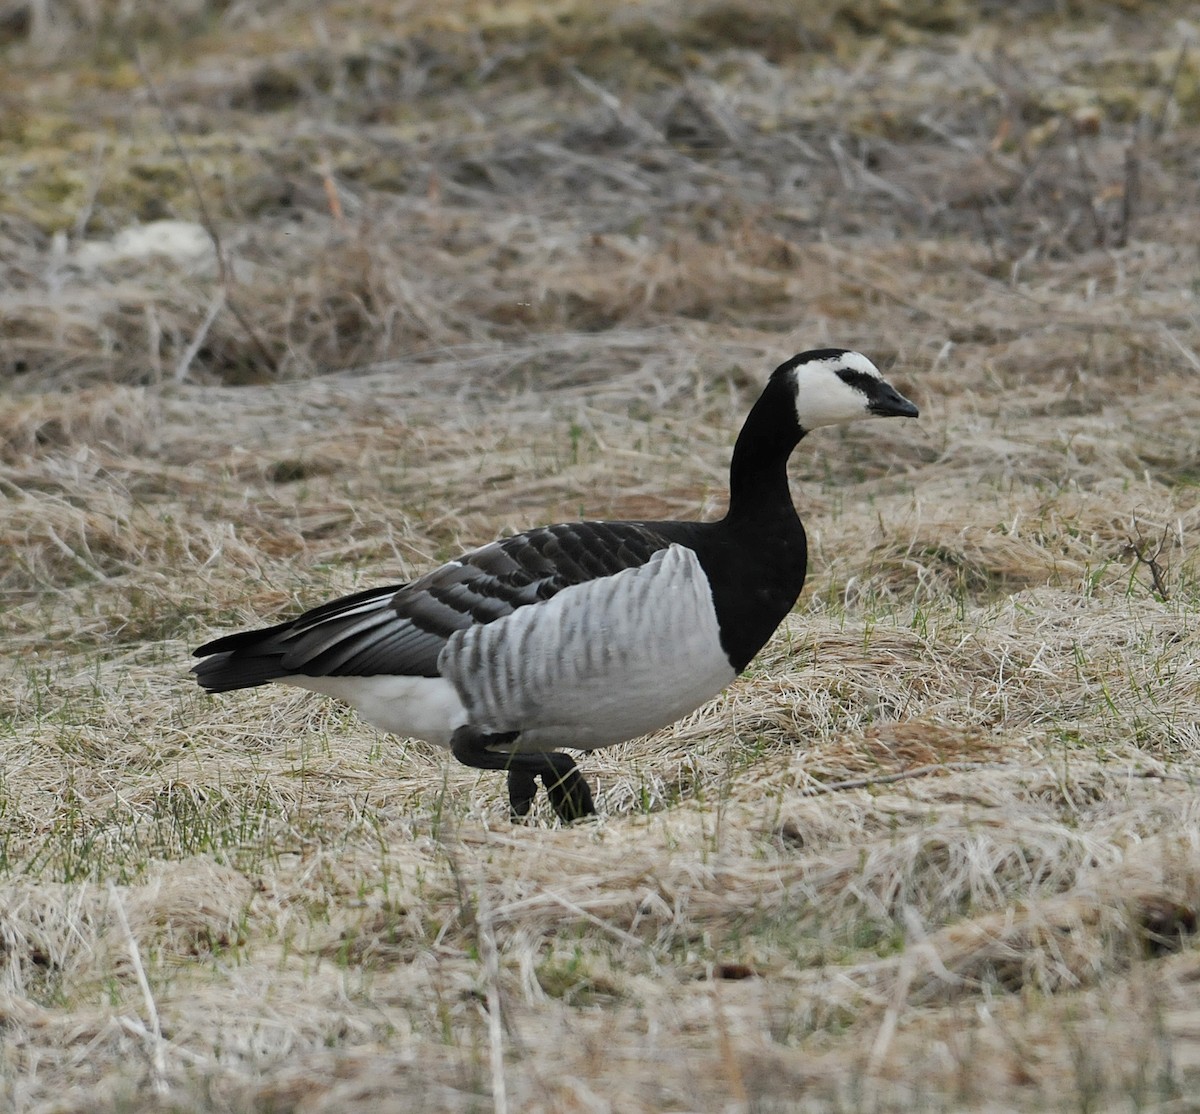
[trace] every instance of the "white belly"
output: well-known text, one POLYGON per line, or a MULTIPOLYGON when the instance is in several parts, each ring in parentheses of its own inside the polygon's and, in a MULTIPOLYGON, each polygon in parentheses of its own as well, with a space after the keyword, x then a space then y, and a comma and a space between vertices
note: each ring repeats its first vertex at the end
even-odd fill
POLYGON ((384 731, 404 737, 422 739, 448 748, 453 731, 467 723, 467 711, 452 684, 443 678, 412 677, 391 675, 368 676, 290 677, 284 682, 342 700, 353 707, 366 722, 384 731))

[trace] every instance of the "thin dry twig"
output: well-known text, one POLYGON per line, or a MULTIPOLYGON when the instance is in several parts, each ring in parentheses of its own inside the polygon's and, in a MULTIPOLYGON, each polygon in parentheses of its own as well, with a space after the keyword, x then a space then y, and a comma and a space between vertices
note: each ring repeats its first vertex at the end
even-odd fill
POLYGON ((734 1114, 750 1110, 750 1099, 745 1082, 744 1074, 736 1053, 735 1045, 730 1032, 728 1019, 721 1000, 721 984, 723 980, 712 978, 710 970, 710 999, 718 1041, 718 1045, 724 1074, 733 1101, 723 1109, 734 1114))
POLYGON ((561 894, 547 889, 544 894, 552 901, 574 915, 594 925, 621 942, 634 948, 643 949, 647 947, 646 942, 639 938, 612 925, 584 909, 561 894))
POLYGON ((1175 99, 1180 77, 1186 64, 1189 50, 1187 42, 1181 45, 1171 70, 1163 84, 1163 95, 1158 109, 1151 124, 1151 134, 1154 138, 1161 137, 1166 127, 1166 119, 1171 105, 1175 99))
POLYGON ((126 940, 127 948, 146 1010, 149 1031, 147 1035, 150 1055, 152 1086, 157 1094, 166 1095, 169 1089, 166 1080, 165 1043, 162 1033, 157 1006, 142 964, 139 946, 131 928, 118 892, 113 882, 109 880, 107 887, 111 907, 115 913, 126 940))
POLYGON ((504 1062, 504 1025, 498 949, 494 932, 486 881, 481 875, 476 882, 477 902, 475 920, 486 986, 485 990, 493 1107, 495 1114, 508 1114, 508 1101, 504 1062))
POLYGON ((816 796, 898 782, 932 775, 938 773, 990 768, 1003 768, 1003 763, 969 761, 952 761, 954 762, 936 763, 890 774, 858 778, 820 785, 806 787, 802 792, 807 796, 816 796))
POLYGON ((235 280, 215 221, 200 188, 191 160, 183 146, 177 125, 149 72, 139 47, 135 45, 134 60, 144 87, 159 113, 173 148, 180 160, 195 198, 201 223, 213 244, 218 270, 218 279, 224 291, 223 304, 227 304, 266 367, 273 373, 278 373, 278 364, 258 332, 241 310, 231 293, 235 280))
POLYGON ((1115 246, 1124 247, 1128 245, 1140 196, 1141 170, 1140 157, 1136 143, 1132 142, 1126 147, 1124 162, 1124 186, 1122 191, 1119 221, 1115 239, 1115 246))
POLYGON ((1154 546, 1153 552, 1147 555, 1150 543, 1142 534, 1140 525, 1135 520, 1134 527, 1137 536, 1136 541, 1132 535, 1127 535, 1128 550, 1134 557, 1137 565, 1144 566, 1149 570, 1154 590, 1160 602, 1167 603, 1170 595, 1166 582, 1165 572, 1158 560, 1164 550, 1170 531, 1166 526, 1154 546))
POLYGON ((222 285, 215 291, 205 315, 187 347, 178 360, 174 373, 175 382, 181 382, 187 377, 191 364, 203 345, 214 321, 227 300, 227 287, 222 285))
POLYGON ((327 155, 322 155, 318 167, 331 217, 339 227, 345 223, 344 209, 336 180, 333 174, 332 162, 327 155))
POLYGON ((870 1051, 867 1064, 867 1074, 872 1076, 878 1074, 892 1046, 901 1017, 906 1006, 911 985, 916 972, 918 957, 915 947, 907 947, 901 957, 894 985, 870 1051))
POLYGON ((641 113, 572 65, 568 71, 579 86, 605 106, 621 124, 637 134, 644 140, 659 145, 664 145, 666 141, 661 131, 646 119, 641 113))
POLYGON ((104 162, 108 144, 106 139, 100 137, 94 144, 92 170, 87 181, 87 192, 73 222, 74 239, 78 241, 82 239, 92 215, 104 176, 104 162))
POLYGON ((1076 162, 1082 182, 1081 193, 1085 210, 1092 228, 1094 246, 1103 247, 1106 237, 1106 226, 1097 204, 1096 194, 1098 185, 1096 175, 1081 147, 1076 147, 1075 153, 1076 162))

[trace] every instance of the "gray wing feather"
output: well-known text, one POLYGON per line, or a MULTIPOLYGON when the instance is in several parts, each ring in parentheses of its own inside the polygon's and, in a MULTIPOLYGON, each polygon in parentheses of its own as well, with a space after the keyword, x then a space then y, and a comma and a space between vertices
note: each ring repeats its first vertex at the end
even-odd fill
POLYGON ((501 619, 528 605, 546 601, 566 587, 642 565, 669 543, 644 524, 584 522, 540 528, 475 549, 407 584, 365 591, 324 605, 276 627, 224 636, 199 648, 195 655, 209 659, 195 667, 200 682, 212 691, 245 686, 288 676, 365 676, 381 674, 437 677, 439 656, 454 633, 501 619))

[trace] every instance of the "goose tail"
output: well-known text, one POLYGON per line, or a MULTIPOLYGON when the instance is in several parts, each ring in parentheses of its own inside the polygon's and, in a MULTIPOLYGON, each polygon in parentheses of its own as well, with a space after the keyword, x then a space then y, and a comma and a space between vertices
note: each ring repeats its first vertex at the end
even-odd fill
POLYGON ((278 640, 279 628, 270 629, 247 631, 225 636, 206 643, 194 651, 194 656, 203 659, 191 668, 198 682, 208 693, 219 693, 256 687, 288 676, 288 670, 282 665, 283 653, 278 640))

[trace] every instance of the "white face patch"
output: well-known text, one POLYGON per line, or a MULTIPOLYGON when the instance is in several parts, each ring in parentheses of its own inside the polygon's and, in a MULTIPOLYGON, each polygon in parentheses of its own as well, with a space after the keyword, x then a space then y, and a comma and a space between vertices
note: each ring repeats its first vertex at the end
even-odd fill
POLYGON ((806 431, 823 426, 844 423, 872 416, 868 408, 869 400, 861 390, 839 377, 837 371, 849 371, 881 381, 883 376, 871 361, 858 352, 846 352, 838 356, 804 362, 792 370, 795 387, 795 402, 799 424, 806 431))

